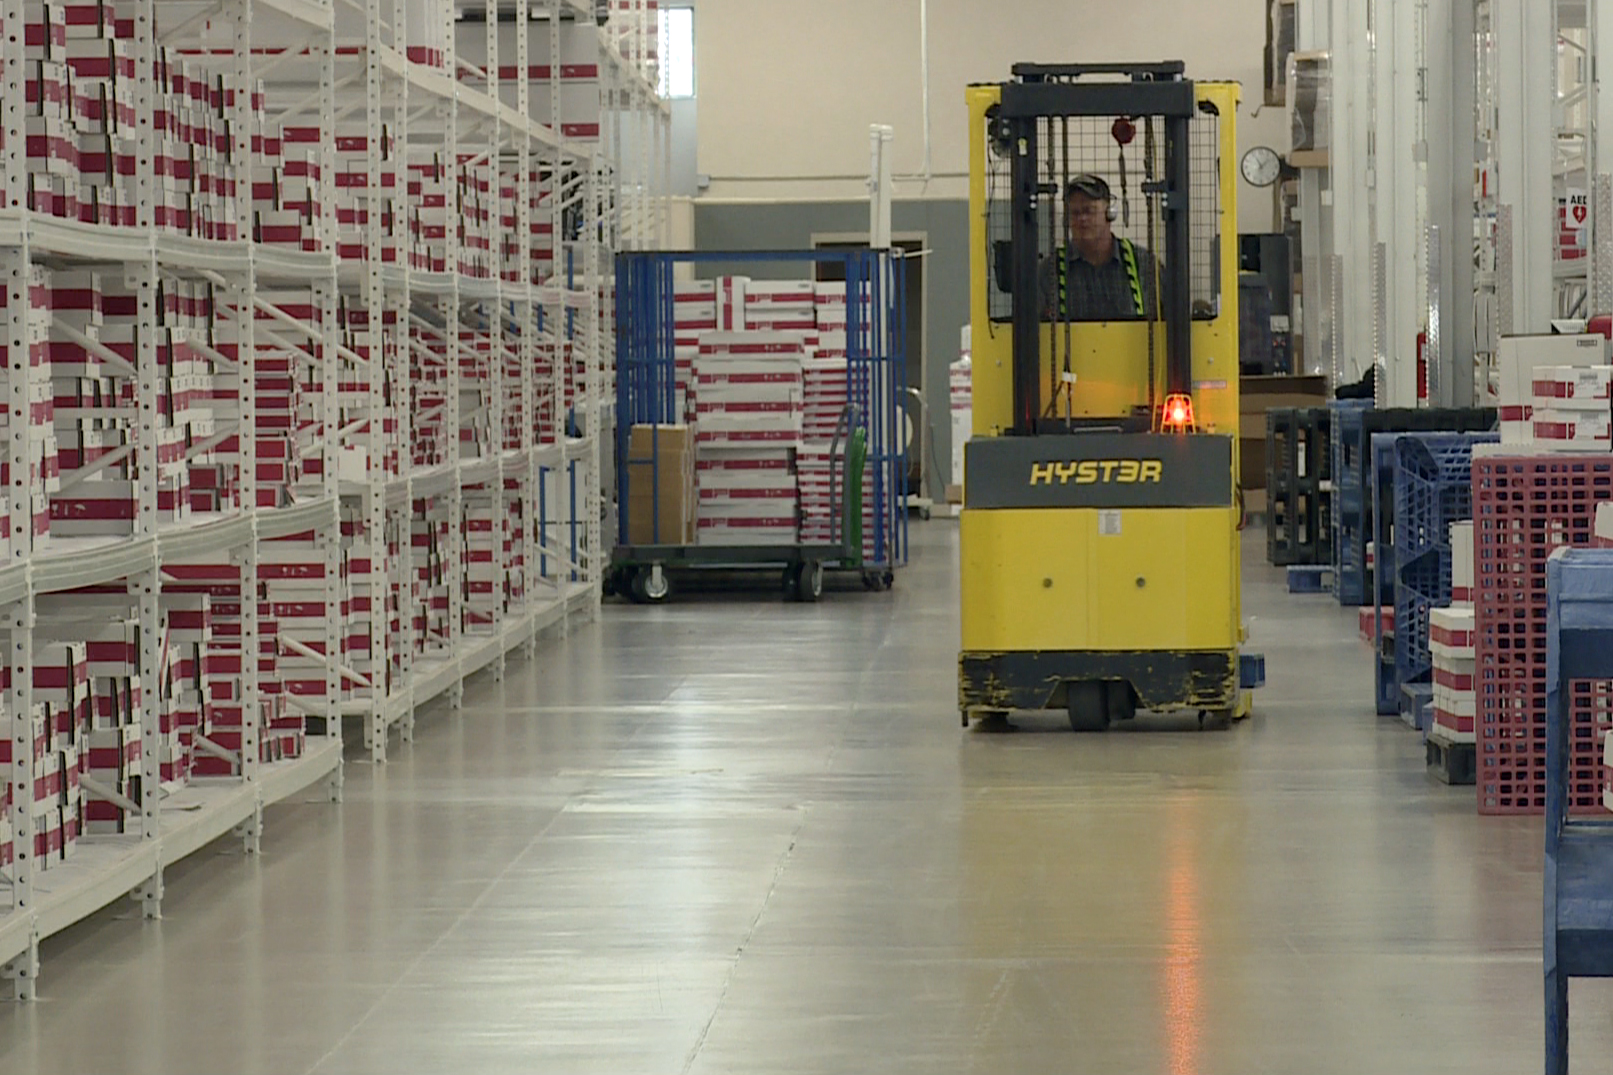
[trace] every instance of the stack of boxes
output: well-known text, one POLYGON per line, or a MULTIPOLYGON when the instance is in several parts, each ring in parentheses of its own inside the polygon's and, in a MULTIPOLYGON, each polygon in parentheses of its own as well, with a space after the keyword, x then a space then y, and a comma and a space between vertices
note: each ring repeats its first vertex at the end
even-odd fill
POLYGON ((447 168, 439 156, 428 160, 411 162, 408 167, 409 267, 414 270, 435 273, 447 272, 446 239, 451 221, 448 203, 447 168))
MULTIPOLYGON (((304 747, 305 721, 288 697, 323 698, 326 694, 325 668, 327 609, 325 603, 327 570, 322 549, 311 533, 265 542, 260 546, 258 572, 261 600, 259 623, 260 647, 259 690, 267 718, 262 733, 266 759, 275 761, 301 757, 304 747)), ((341 579, 335 581, 340 592, 341 579)))
MULTIPOLYGON (((1566 439, 1567 430, 1557 428, 1564 424, 1556 419, 1554 412, 1583 410, 1583 407, 1563 407, 1553 388, 1557 378, 1567 371, 1607 366, 1607 341, 1599 335, 1539 335, 1503 337, 1498 348, 1496 392, 1503 445, 1537 446, 1535 418, 1537 370, 1546 374, 1545 395, 1539 402, 1547 420, 1544 424, 1551 440, 1566 439)), ((1563 447, 1567 450, 1577 450, 1570 439, 1563 447)))
POLYGON ((951 474, 947 495, 948 502, 962 503, 965 446, 972 437, 972 326, 965 325, 962 330, 960 358, 949 365, 949 395, 951 422, 951 474))
MULTIPOLYGON (((30 2, 26 5, 27 205, 39 214, 104 226, 134 226, 137 222, 136 154, 137 136, 133 14, 106 0, 79 6, 30 2)), ((208 240, 239 239, 237 209, 241 181, 252 180, 255 206, 259 205, 257 182, 274 183, 273 170, 242 175, 239 161, 231 160, 232 120, 238 92, 250 92, 252 113, 261 119, 264 97, 261 87, 238 88, 179 55, 159 47, 154 65, 153 166, 158 189, 150 212, 159 229, 208 240)), ((269 220, 271 230, 285 223, 277 218, 269 220)))
MULTIPOLYGON (((88 338, 132 363, 136 358, 138 336, 137 295, 116 276, 84 270, 52 272, 47 293, 67 339, 51 345, 52 420, 55 445, 66 445, 62 456, 72 471, 116 452, 122 456, 87 479, 51 493, 51 533, 56 537, 117 536, 133 532, 137 496, 135 456, 127 451, 134 434, 133 415, 138 404, 135 382, 110 367, 78 338, 88 338)), ((159 369, 156 476, 159 521, 177 521, 190 516, 191 500, 187 448, 213 434, 211 370, 187 345, 193 330, 201 333, 210 316, 210 302, 202 286, 168 283, 159 294, 159 323, 156 345, 159 369)))
POLYGON ((252 140, 252 239, 259 243, 312 253, 326 250, 325 193, 317 151, 316 128, 290 128, 290 142, 285 133, 272 133, 263 121, 261 107, 255 107, 252 140))
MULTIPOLYGON (((398 151, 393 132, 383 125, 378 150, 380 161, 376 189, 371 189, 368 160, 369 131, 364 123, 339 124, 334 132, 336 155, 334 182, 333 231, 336 253, 342 260, 361 263, 370 260, 368 245, 370 217, 374 213, 380 231, 379 262, 389 266, 407 262, 407 257, 401 250, 406 240, 403 216, 399 202, 398 151)), ((286 149, 305 143, 317 144, 320 137, 318 128, 286 128, 281 132, 286 149)))
MULTIPOLYGON (((170 641, 174 641, 173 629, 183 622, 187 634, 178 636, 182 646, 193 645, 183 640, 195 637, 197 615, 201 615, 201 640, 189 655, 192 662, 187 668, 185 648, 180 652, 180 671, 194 674, 180 677, 194 685, 202 706, 190 743, 194 748, 194 737, 201 734, 226 751, 240 751, 244 721, 242 674, 243 585, 240 568, 225 553, 207 560, 186 564, 165 564, 162 601, 169 611, 170 641)), ((232 763, 205 751, 192 749, 189 759, 190 773, 195 776, 233 776, 239 772, 232 763)))
POLYGON ((1472 520, 1451 524, 1450 533, 1452 556, 1452 599, 1449 607, 1432 609, 1430 615, 1430 647, 1433 665, 1433 711, 1431 735, 1449 745, 1475 743, 1474 723, 1476 714, 1475 677, 1476 647, 1476 614, 1474 604, 1474 532, 1472 520))
POLYGON ((495 551, 496 543, 503 542, 503 535, 498 532, 495 503, 490 489, 466 490, 463 506, 461 567, 465 575, 464 594, 465 599, 464 630, 484 632, 493 628, 498 613, 503 611, 501 596, 505 581, 498 578, 495 551))
POLYGON ((1613 366, 1599 365, 1587 367, 1561 366, 1538 366, 1534 370, 1532 428, 1534 438, 1542 447, 1557 451, 1611 451, 1613 445, 1613 366))
MULTIPOLYGON (((33 788, 29 791, 4 782, 12 800, 26 797, 30 803, 36 869, 46 869, 72 856, 84 823, 84 803, 81 779, 88 765, 88 740, 93 715, 87 650, 82 642, 46 642, 35 646, 32 682, 32 716, 29 733, 32 753, 33 788)), ((20 744, 11 737, 0 743, 0 766, 9 766, 20 744)), ((4 687, 11 688, 9 667, 3 671, 4 687)))
POLYGON ((421 642, 421 650, 428 652, 446 645, 449 639, 449 588, 453 583, 448 574, 449 521, 442 510, 443 502, 418 497, 414 502, 411 530, 412 557, 419 593, 411 606, 415 636, 421 642))
POLYGON ((801 441, 804 404, 803 365, 808 354, 803 334, 786 332, 716 333, 702 336, 690 387, 690 408, 697 444, 697 491, 699 499, 696 545, 793 545, 799 542, 799 494, 792 463, 801 441), (756 487, 751 476, 761 471, 771 475, 766 487, 756 487))
POLYGON ((491 169, 485 164, 463 162, 456 171, 458 197, 455 209, 455 223, 458 228, 459 256, 459 270, 462 275, 482 279, 491 278, 494 274, 492 224, 495 217, 494 191, 491 169))

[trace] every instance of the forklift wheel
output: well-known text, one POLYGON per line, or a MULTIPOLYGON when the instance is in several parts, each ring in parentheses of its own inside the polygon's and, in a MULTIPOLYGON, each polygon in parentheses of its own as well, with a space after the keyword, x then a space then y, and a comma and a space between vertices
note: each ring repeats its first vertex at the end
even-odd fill
POLYGON ((974 730, 981 734, 999 734, 1012 732, 1017 730, 1015 726, 1009 722, 1009 711, 997 709, 966 709, 962 711, 963 728, 970 728, 972 718, 974 722, 974 730))
POLYGON ((644 604, 660 604, 668 600, 672 590, 669 577, 658 565, 654 567, 641 567, 634 573, 631 581, 630 596, 634 602, 644 604))
POLYGON ((1124 681, 1108 681, 1103 684, 1105 709, 1110 724, 1134 720, 1136 713, 1136 697, 1129 683, 1124 681))
POLYGON ((1235 710, 1229 709, 1218 709, 1214 710, 1199 710, 1199 730, 1228 730, 1232 725, 1235 718, 1235 710))
POLYGON ((1078 732, 1102 732, 1108 729, 1111 718, 1106 685, 1099 681, 1081 681, 1068 684, 1068 715, 1072 730, 1078 732))

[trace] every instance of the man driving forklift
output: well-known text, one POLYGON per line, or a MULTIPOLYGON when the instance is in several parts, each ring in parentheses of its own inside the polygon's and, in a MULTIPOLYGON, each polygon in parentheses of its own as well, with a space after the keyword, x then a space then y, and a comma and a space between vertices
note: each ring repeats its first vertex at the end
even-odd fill
POLYGON ((1144 246, 1114 235, 1111 224, 1118 218, 1109 184, 1099 175, 1087 173, 1071 177, 1065 188, 1066 244, 1042 261, 1039 274, 1043 321, 1108 321, 1141 319, 1147 310, 1155 309, 1155 267, 1152 253, 1144 246))

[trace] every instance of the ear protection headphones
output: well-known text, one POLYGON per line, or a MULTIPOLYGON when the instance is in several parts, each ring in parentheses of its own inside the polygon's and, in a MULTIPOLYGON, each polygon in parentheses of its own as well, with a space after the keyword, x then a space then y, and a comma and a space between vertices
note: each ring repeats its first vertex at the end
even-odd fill
POLYGON ((1111 224, 1119 219, 1119 211, 1114 202, 1110 186, 1102 177, 1095 174, 1085 173, 1073 177, 1066 183, 1065 194, 1067 208, 1073 195, 1079 194, 1094 200, 1103 200, 1107 206, 1106 219, 1111 224))

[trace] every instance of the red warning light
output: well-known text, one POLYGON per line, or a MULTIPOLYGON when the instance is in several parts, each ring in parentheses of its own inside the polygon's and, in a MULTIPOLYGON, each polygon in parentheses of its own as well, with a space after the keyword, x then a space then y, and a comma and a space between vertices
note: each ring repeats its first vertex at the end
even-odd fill
POLYGON ((1195 426, 1192 398, 1186 395, 1178 394, 1168 396, 1164 405, 1163 427, 1168 431, 1183 432, 1191 430, 1195 426))

